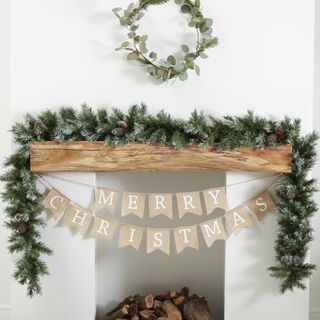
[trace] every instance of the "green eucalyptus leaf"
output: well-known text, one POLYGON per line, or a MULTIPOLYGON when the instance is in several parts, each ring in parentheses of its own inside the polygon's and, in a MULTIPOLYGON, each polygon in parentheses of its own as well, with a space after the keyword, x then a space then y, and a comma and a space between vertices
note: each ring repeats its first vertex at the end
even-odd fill
POLYGON ((134 37, 134 41, 136 44, 140 42, 141 38, 138 34, 137 36, 134 37))
POLYGON ((142 41, 141 41, 139 45, 140 51, 143 55, 144 54, 148 53, 147 46, 146 48, 146 43, 142 41))
POLYGON ((180 63, 176 64, 173 68, 175 72, 179 73, 183 71, 183 69, 184 71, 186 67, 183 63, 180 63))
POLYGON ((147 42, 148 36, 149 35, 143 35, 141 38, 141 40, 145 42, 146 40, 147 42))
POLYGON ((193 7, 192 6, 191 11, 192 16, 196 17, 199 11, 197 8, 193 7))
POLYGON ((127 34, 129 39, 133 39, 136 35, 135 32, 130 32, 127 34))
POLYGON ((211 18, 207 18, 205 19, 206 21, 205 22, 206 26, 211 27, 213 24, 213 20, 211 18))
POLYGON ((157 53, 155 52, 151 52, 149 55, 149 56, 152 60, 156 60, 157 58, 157 53))
POLYGON ((187 72, 184 72, 179 74, 179 79, 182 81, 184 81, 188 79, 188 75, 187 72))
POLYGON ((195 6, 196 8, 200 8, 201 4, 200 0, 195 0, 195 6))
POLYGON ((137 25, 131 25, 130 29, 131 31, 135 31, 140 27, 137 25))
POLYGON ((127 57, 128 60, 138 60, 139 57, 137 53, 136 52, 132 52, 128 54, 127 57))
POLYGON ((130 25, 131 23, 130 24, 130 19, 129 19, 126 17, 121 17, 120 20, 120 24, 124 26, 130 25))
POLYGON ((128 47, 130 43, 128 42, 130 41, 126 41, 122 43, 121 46, 123 48, 128 47))
POLYGON ((172 55, 170 55, 169 57, 168 55, 167 62, 170 63, 171 65, 175 65, 177 61, 176 62, 176 58, 172 55))
POLYGON ((188 53, 190 50, 190 48, 186 45, 184 43, 181 47, 181 48, 184 53, 188 53))
POLYGON ((190 13, 191 11, 191 7, 189 5, 185 4, 181 6, 181 12, 184 13, 190 13))
POLYGON ((152 75, 156 74, 155 73, 155 69, 156 71, 155 67, 151 66, 148 66, 147 68, 147 72, 152 75))
POLYGON ((204 59, 208 58, 208 55, 203 52, 200 52, 200 57, 204 59))
POLYGON ((165 81, 167 81, 169 77, 168 78, 168 73, 166 72, 164 72, 162 76, 162 80, 165 81))
POLYGON ((128 11, 132 11, 132 10, 134 7, 134 3, 130 3, 127 9, 128 11))
POLYGON ((195 65, 195 71, 198 76, 200 76, 200 67, 197 65, 195 65))
POLYGON ((185 56, 185 61, 188 62, 193 62, 195 58, 193 53, 187 53, 185 56))

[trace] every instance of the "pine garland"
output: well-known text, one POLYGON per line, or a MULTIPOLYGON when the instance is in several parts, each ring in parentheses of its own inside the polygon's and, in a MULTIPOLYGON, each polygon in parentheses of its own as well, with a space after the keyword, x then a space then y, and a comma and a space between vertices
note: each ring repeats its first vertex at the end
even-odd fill
POLYGON ((109 112, 103 108, 94 113, 91 108, 85 106, 79 111, 66 107, 60 108, 57 112, 46 111, 36 116, 26 115, 24 123, 15 123, 12 130, 15 143, 20 147, 4 162, 8 170, 0 179, 6 184, 2 199, 8 203, 5 212, 7 217, 6 225, 12 232, 8 240, 10 252, 20 254, 13 277, 22 284, 27 285, 28 295, 32 296, 41 292, 40 278, 48 273, 47 267, 41 256, 53 253, 41 240, 39 228, 45 227, 46 223, 42 216, 42 197, 36 186, 37 177, 30 172, 30 145, 32 141, 57 141, 61 143, 69 141, 105 141, 105 143, 115 145, 136 142, 150 144, 158 143, 179 148, 189 144, 197 144, 203 148, 213 144, 222 150, 233 150, 245 145, 262 149, 267 146, 276 146, 282 144, 289 144, 293 147, 292 173, 283 174, 276 191, 280 201, 278 205, 280 212, 278 221, 279 229, 275 247, 276 255, 276 265, 270 268, 272 275, 281 281, 281 293, 296 288, 306 289, 304 282, 316 267, 306 262, 306 258, 312 238, 311 218, 317 209, 312 195, 316 190, 316 181, 309 178, 308 174, 316 159, 315 146, 319 135, 314 132, 304 137, 300 137, 300 121, 286 118, 280 122, 256 116, 250 111, 243 117, 229 116, 219 119, 194 111, 188 120, 174 119, 168 114, 162 111, 155 115, 148 114, 146 105, 132 106, 126 114, 116 108, 109 112))

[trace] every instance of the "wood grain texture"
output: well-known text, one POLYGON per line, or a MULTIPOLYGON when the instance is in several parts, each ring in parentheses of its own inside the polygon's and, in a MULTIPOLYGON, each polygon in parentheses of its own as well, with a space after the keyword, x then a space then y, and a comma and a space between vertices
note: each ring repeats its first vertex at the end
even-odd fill
POLYGON ((291 168, 292 150, 290 145, 283 145, 276 148, 267 148, 264 150, 254 149, 250 147, 243 147, 238 151, 217 151, 214 146, 204 149, 195 145, 177 149, 167 146, 152 145, 133 143, 120 146, 107 145, 102 142, 70 142, 62 144, 55 142, 49 141, 47 142, 33 142, 31 146, 31 171, 35 173, 56 172, 115 172, 138 171, 180 171, 213 170, 236 171, 259 172, 286 173, 291 172, 291 168))

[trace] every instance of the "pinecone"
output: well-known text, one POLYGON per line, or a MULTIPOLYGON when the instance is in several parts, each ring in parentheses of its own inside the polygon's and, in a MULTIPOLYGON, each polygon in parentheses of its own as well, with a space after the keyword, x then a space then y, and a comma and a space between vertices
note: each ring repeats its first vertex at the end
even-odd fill
POLYGON ((268 135, 267 140, 269 145, 272 145, 277 142, 278 138, 278 137, 276 133, 272 133, 268 135))
POLYGON ((26 223, 23 222, 19 224, 18 229, 18 233, 21 234, 25 233, 27 231, 28 227, 26 223))
POLYGON ((291 200, 295 199, 297 196, 298 195, 297 192, 293 191, 292 192, 291 190, 287 192, 287 197, 291 200))
POLYGON ((22 222, 23 220, 23 215, 20 213, 16 213, 14 217, 15 221, 18 222, 22 222))
POLYGON ((295 255, 292 260, 292 262, 294 266, 298 266, 302 264, 302 260, 301 257, 300 257, 296 255, 295 255))
POLYGON ((44 126, 43 122, 40 120, 36 122, 33 128, 33 133, 36 134, 40 134, 41 130, 44 126))
POLYGON ((120 128, 127 129, 128 128, 128 124, 124 121, 117 121, 116 125, 118 125, 116 126, 120 128))
POLYGON ((201 142, 205 142, 208 138, 208 134, 206 132, 203 132, 199 133, 198 137, 201 142))
POLYGON ((276 128, 275 132, 278 138, 281 139, 283 138, 285 134, 285 130, 281 127, 277 127, 279 128, 276 128))
POLYGON ((126 129, 124 128, 116 127, 118 128, 114 128, 112 131, 112 134, 117 137, 121 137, 125 135, 126 133, 126 129))

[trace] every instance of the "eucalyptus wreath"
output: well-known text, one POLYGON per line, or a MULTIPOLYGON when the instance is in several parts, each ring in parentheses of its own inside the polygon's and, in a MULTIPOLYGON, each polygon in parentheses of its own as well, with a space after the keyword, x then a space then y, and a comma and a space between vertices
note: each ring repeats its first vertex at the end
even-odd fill
POLYGON ((195 29, 196 33, 195 49, 191 49, 188 45, 184 44, 181 45, 182 56, 178 56, 172 54, 165 58, 158 58, 158 54, 153 51, 149 52, 147 45, 148 35, 142 35, 138 33, 139 22, 143 17, 147 8, 151 5, 159 5, 167 2, 170 0, 141 0, 136 4, 132 3, 125 9, 118 7, 113 9, 114 14, 119 18, 120 24, 128 29, 128 40, 123 42, 116 50, 123 50, 128 52, 127 59, 137 61, 143 65, 147 66, 147 72, 152 76, 162 81, 166 81, 170 79, 179 78, 182 82, 188 79, 188 70, 193 70, 200 76, 200 67, 196 64, 196 60, 200 57, 204 59, 207 58, 206 50, 215 46, 218 44, 218 39, 212 35, 212 31, 213 19, 204 17, 202 12, 200 0, 190 1, 192 0, 175 0, 175 3, 180 6, 181 12, 190 16, 190 20, 188 26, 195 29))
POLYGON ((226 116, 221 119, 194 111, 188 120, 174 119, 168 114, 162 111, 155 115, 149 114, 146 105, 134 105, 125 113, 116 108, 110 111, 99 108, 96 112, 84 105, 80 112, 70 108, 63 107, 56 111, 45 111, 38 115, 27 115, 23 122, 17 123, 12 128, 13 136, 17 147, 13 154, 4 162, 8 170, 1 178, 4 184, 3 200, 7 202, 6 213, 6 226, 12 231, 9 240, 9 251, 20 254, 15 267, 14 277, 22 284, 26 284, 29 296, 41 292, 40 277, 49 273, 47 266, 43 259, 43 255, 52 254, 51 250, 41 239, 40 227, 47 226, 43 214, 44 209, 41 203, 43 198, 37 187, 37 176, 30 171, 30 146, 33 141, 57 141, 61 143, 69 141, 103 141, 107 144, 117 145, 134 142, 139 143, 168 145, 177 148, 192 144, 202 147, 214 145, 221 150, 233 150, 245 146, 262 149, 267 146, 272 147, 283 144, 290 144, 293 150, 292 165, 292 172, 283 174, 278 181, 277 189, 279 213, 278 221, 279 229, 275 245, 276 258, 275 265, 269 269, 272 275, 281 281, 281 292, 295 288, 306 289, 305 280, 309 278, 316 266, 308 263, 307 257, 312 235, 311 217, 318 211, 312 195, 316 188, 316 181, 308 176, 316 160, 315 146, 319 135, 314 132, 305 136, 300 136, 300 121, 287 118, 277 121, 257 116, 250 112, 243 116, 226 116))

